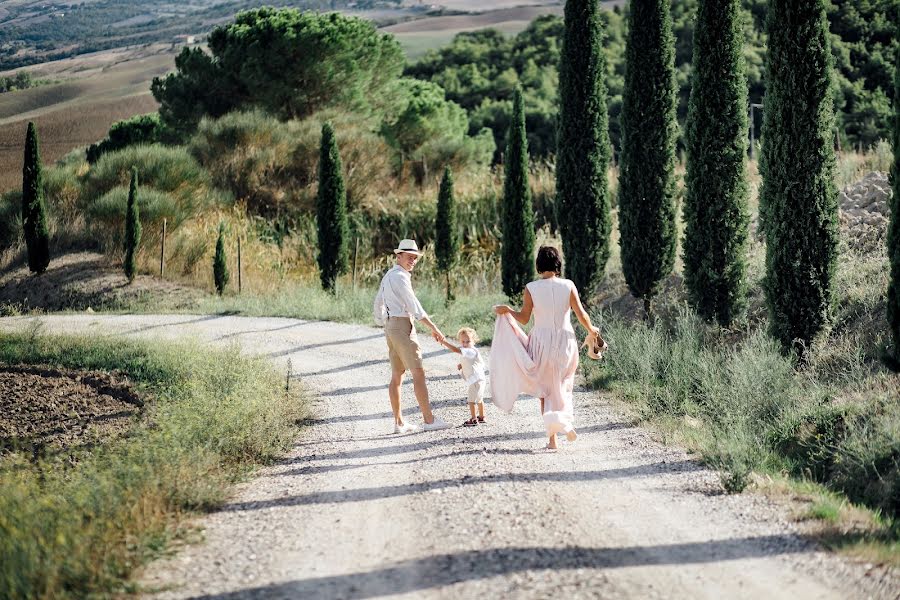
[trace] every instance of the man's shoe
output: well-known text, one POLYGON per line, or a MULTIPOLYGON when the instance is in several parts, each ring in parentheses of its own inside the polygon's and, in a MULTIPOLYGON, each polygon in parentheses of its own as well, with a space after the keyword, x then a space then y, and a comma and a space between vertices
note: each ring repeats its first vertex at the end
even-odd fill
POLYGON ((446 429, 451 427, 451 425, 443 420, 439 417, 435 416, 432 423, 425 423, 422 428, 426 431, 432 431, 446 429))

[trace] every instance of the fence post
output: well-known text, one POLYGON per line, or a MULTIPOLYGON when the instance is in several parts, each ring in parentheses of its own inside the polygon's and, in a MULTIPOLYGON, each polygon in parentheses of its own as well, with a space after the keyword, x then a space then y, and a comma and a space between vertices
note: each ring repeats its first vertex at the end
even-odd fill
POLYGON ((165 242, 167 231, 167 220, 164 218, 162 230, 161 244, 160 261, 160 278, 164 278, 165 256, 165 242))
POLYGON ((241 237, 239 233, 237 240, 237 269, 238 289, 239 295, 242 290, 242 267, 241 244, 241 237))

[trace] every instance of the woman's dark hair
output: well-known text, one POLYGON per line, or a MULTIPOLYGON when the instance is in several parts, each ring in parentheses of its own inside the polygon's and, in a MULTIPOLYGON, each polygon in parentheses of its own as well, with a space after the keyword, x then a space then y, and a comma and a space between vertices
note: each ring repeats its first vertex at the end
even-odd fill
POLYGON ((561 271, 562 265, 559 253, 556 248, 549 246, 543 246, 539 248, 536 259, 536 269, 538 273, 550 271, 556 272, 557 276, 561 275, 561 271))

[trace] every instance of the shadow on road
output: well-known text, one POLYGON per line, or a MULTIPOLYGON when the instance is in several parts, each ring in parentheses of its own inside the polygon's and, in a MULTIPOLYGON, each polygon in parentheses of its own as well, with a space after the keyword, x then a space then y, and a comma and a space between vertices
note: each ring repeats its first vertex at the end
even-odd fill
POLYGON ((644 476, 667 472, 684 472, 704 469, 697 462, 689 460, 674 462, 659 462, 642 465, 597 471, 534 472, 512 473, 502 473, 480 476, 464 476, 460 478, 438 480, 421 483, 321 492, 283 497, 269 500, 231 503, 222 507, 221 511, 238 511, 257 510, 277 507, 371 501, 460 486, 514 482, 587 482, 596 480, 644 476))
POLYGON ((339 598, 347 600, 358 600, 411 593, 448 586, 468 581, 508 575, 514 573, 528 571, 619 568, 630 567, 699 564, 770 556, 780 554, 809 552, 815 548, 805 538, 787 535, 772 535, 686 543, 612 548, 571 547, 565 548, 536 547, 494 548, 436 555, 402 562, 379 569, 345 575, 309 578, 227 593, 198 597, 209 600, 229 600, 241 598, 339 598))

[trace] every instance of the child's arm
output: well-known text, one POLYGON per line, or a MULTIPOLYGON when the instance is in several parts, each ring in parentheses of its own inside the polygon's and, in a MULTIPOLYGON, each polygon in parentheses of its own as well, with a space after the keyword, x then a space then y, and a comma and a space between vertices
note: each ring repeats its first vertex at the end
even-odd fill
POLYGON ((461 355, 461 349, 450 342, 445 338, 441 343, 450 350, 456 353, 460 353, 461 355))

